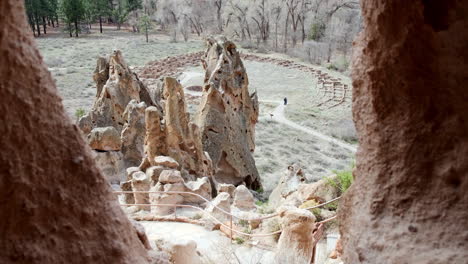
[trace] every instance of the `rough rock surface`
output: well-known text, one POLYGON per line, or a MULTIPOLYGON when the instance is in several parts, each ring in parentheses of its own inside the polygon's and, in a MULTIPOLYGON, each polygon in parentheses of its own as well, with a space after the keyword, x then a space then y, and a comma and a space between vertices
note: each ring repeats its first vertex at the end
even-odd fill
POLYGON ((123 128, 127 118, 124 114, 128 104, 132 100, 139 102, 144 102, 148 106, 154 105, 159 102, 151 100, 147 87, 143 85, 136 75, 130 69, 123 58, 122 53, 116 49, 109 58, 108 65, 103 65, 104 62, 102 58, 98 58, 98 64, 95 73, 94 78, 96 82, 98 93, 94 103, 93 110, 82 118, 91 121, 93 127, 103 127, 112 126, 120 132, 123 128), (99 92, 100 87, 108 75, 108 79, 105 82, 101 92, 99 92), (108 74, 103 71, 108 69, 108 74))
POLYGON ((139 103, 135 100, 131 100, 128 104, 124 113, 124 117, 126 121, 121 134, 122 146, 122 152, 124 159, 126 168, 127 167, 140 165, 141 161, 144 156, 144 152, 145 124, 145 113, 146 105, 144 101, 139 103))
POLYGON ((203 65, 206 71, 202 99, 197 120, 200 129, 204 149, 209 155, 216 169, 215 176, 216 182, 238 185, 244 182, 250 189, 257 189, 261 186, 257 169, 252 154, 254 147, 255 125, 258 118, 258 102, 255 94, 249 94, 247 74, 236 48, 235 44, 224 39, 208 39, 208 47, 203 60, 203 65))
POLYGON ((465 263, 468 258, 467 242, 468 216, 468 111, 466 87, 467 81, 468 1, 420 1, 362 0, 364 29, 357 42, 353 62, 353 113, 360 144, 356 159, 355 181, 346 194, 341 206, 340 220, 344 251, 343 259, 345 263, 465 263))
POLYGON ((112 184, 118 184, 122 181, 126 181, 125 171, 125 167, 122 154, 118 151, 114 151, 100 152, 94 151, 93 155, 96 164, 100 170, 103 176, 112 184))
POLYGON ((170 263, 175 264, 201 264, 202 260, 197 251, 197 245, 195 241, 191 240, 184 239, 180 239, 168 241, 159 239, 155 242, 158 249, 161 251, 167 252, 169 255, 170 263))
POLYGON ((226 214, 217 208, 215 207, 218 207, 222 209, 226 212, 230 213, 230 202, 231 198, 229 194, 225 192, 220 192, 215 199, 212 200, 207 206, 205 210, 216 218, 221 221, 226 221, 229 219, 229 215, 226 214))
POLYGON ((90 134, 88 136, 88 142, 91 148, 95 150, 104 151, 117 151, 121 149, 121 144, 120 133, 113 127, 99 127, 91 130, 90 134))
POLYGON ((294 165, 289 166, 285 174, 281 177, 277 187, 275 187, 269 197, 269 204, 273 207, 277 207, 283 204, 286 198, 292 194, 295 194, 300 184, 304 183, 306 179, 303 174, 302 169, 296 164, 292 164, 294 165))
MULTIPOLYGON (((150 187, 150 180, 144 172, 139 171, 132 174, 132 190, 135 191, 149 191, 150 187)), ((149 194, 147 193, 134 193, 134 199, 136 204, 148 204, 149 202, 149 194)), ((150 210, 149 206, 142 205, 138 205, 139 210, 150 210)))
POLYGON ((315 218, 313 214, 306 210, 294 208, 289 208, 281 213, 282 232, 279 239, 275 259, 276 263, 284 263, 307 264, 311 262, 314 247, 313 238, 313 232, 315 228, 315 218))
POLYGON ((2 114, 0 118, 0 141, 2 148, 0 155, 0 201, 1 230, 0 235, 0 263, 147 263, 147 254, 132 225, 119 207, 106 180, 99 172, 77 127, 71 123, 64 110, 52 77, 42 60, 28 25, 22 1, 12 0, 1 0, 0 5, 0 76, 0 110, 2 114))
MULTIPOLYGON (((318 181, 310 184, 300 184, 297 190, 297 194, 301 201, 305 201, 313 199, 322 203, 323 202, 329 201, 339 196, 339 189, 333 186, 325 179, 322 179, 318 181)), ((336 175, 331 177, 330 175, 329 180, 336 180, 336 175)))
POLYGON ((198 127, 195 124, 191 123, 184 97, 183 87, 173 78, 167 77, 163 79, 161 100, 162 111, 155 107, 148 107, 146 111, 146 128, 145 145, 144 150, 146 157, 145 163, 153 166, 158 165, 186 170, 191 175, 195 175, 199 177, 206 176, 210 177, 213 173, 212 164, 208 155, 204 152, 198 127), (171 162, 171 164, 166 164, 166 162, 171 162), (176 167, 171 165, 176 163, 176 167))
POLYGON ((246 186, 242 185, 239 185, 234 192, 233 206, 239 209, 244 210, 252 210, 256 208, 255 204, 255 200, 253 194, 248 190, 246 186))

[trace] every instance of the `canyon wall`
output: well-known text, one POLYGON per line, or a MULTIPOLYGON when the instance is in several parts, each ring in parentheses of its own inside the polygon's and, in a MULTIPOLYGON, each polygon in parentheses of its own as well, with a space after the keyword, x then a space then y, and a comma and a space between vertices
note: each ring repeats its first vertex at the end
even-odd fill
POLYGON ((353 114, 359 136, 360 144, 356 159, 357 167, 354 173, 355 181, 347 193, 341 207, 340 219, 343 238, 344 263, 465 263, 468 256, 467 244, 468 214, 468 99, 467 86, 468 1, 421 1, 361 0, 364 20, 364 29, 355 45, 353 68, 353 114))
POLYGON ((0 263, 147 263, 147 253, 135 230, 119 207, 115 198, 111 193, 108 183, 99 172, 90 154, 90 150, 83 140, 77 127, 73 125, 66 115, 53 80, 38 51, 26 20, 23 1, 13 0, 1 0, 0 5, 0 101, 1 123, 0 130, 2 150, 0 154, 0 245, 1 250, 0 263))

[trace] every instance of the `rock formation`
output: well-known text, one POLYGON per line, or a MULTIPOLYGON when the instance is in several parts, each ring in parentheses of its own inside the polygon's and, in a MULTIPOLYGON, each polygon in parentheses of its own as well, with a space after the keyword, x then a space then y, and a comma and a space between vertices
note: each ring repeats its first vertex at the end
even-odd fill
POLYGON ((99 172, 77 127, 73 125, 64 110, 52 77, 36 47, 35 41, 28 25, 23 1, 11 0, 1 0, 0 5, 0 97, 1 125, 0 130, 2 150, 0 154, 0 216, 1 220, 0 245, 0 263, 148 263, 146 249, 140 241, 134 228, 117 204, 107 182, 99 172))
POLYGON ((198 128, 195 124, 191 123, 184 97, 183 87, 173 78, 167 77, 163 79, 162 92, 162 100, 163 112, 154 107, 146 109, 146 129, 145 146, 146 164, 153 166, 158 165, 155 159, 159 156, 169 156, 175 160, 179 165, 191 175, 204 176, 212 176, 212 169, 210 157, 204 152, 198 128))
POLYGON ((208 153, 216 170, 214 177, 217 182, 238 185, 244 182, 250 189, 256 189, 261 186, 259 177, 252 154, 255 147, 254 143, 255 127, 258 116, 258 103, 256 94, 250 94, 248 88, 248 76, 234 44, 222 38, 216 40, 210 37, 208 47, 202 62, 206 71, 202 100, 196 122, 199 126, 204 150, 208 153))
POLYGON ((343 201, 340 221, 344 252, 343 259, 345 263, 466 263, 468 257, 467 242, 468 216, 468 122, 467 85, 468 1, 418 1, 362 0, 364 29, 356 43, 353 66, 353 115, 360 143, 356 158, 355 181, 347 192, 343 201))
POLYGON ((144 147, 145 129, 145 114, 146 104, 143 102, 138 103, 136 100, 131 100, 128 104, 124 113, 125 118, 127 122, 125 124, 121 133, 122 149, 123 158, 125 162, 125 166, 127 167, 139 165, 144 156, 144 147))
POLYGON ((297 191, 300 184, 304 183, 306 179, 300 166, 296 164, 292 164, 294 165, 289 166, 285 174, 281 177, 279 182, 277 186, 273 190, 269 197, 269 204, 275 208, 283 204, 285 200, 292 194, 297 191))
POLYGON ((306 210, 294 208, 289 208, 281 214, 281 219, 283 230, 279 239, 275 260, 275 263, 284 263, 307 264, 311 263, 311 260, 313 255, 314 245, 313 232, 315 228, 315 218, 313 214, 306 210))

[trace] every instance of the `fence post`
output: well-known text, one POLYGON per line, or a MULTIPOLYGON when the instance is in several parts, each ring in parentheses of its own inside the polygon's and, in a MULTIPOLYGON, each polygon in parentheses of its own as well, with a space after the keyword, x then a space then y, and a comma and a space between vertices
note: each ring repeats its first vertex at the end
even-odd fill
POLYGON ((230 216, 230 236, 231 242, 232 244, 233 236, 233 218, 231 213, 230 216))
POLYGON ((174 215, 176 220, 177 218, 177 212, 176 214, 177 207, 178 206, 174 205, 174 215))

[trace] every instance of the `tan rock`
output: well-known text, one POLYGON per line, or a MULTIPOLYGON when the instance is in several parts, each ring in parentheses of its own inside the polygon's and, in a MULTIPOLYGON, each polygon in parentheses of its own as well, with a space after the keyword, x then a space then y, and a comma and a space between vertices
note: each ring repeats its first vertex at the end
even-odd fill
POLYGON ((131 100, 128 104, 125 111, 123 115, 126 121, 121 134, 122 146, 122 152, 126 166, 136 166, 140 164, 142 159, 144 156, 144 151, 145 125, 145 114, 146 104, 143 102, 139 103, 135 100, 131 100))
MULTIPOLYGON (((298 195, 302 201, 314 199, 320 202, 328 201, 338 197, 339 193, 339 189, 333 186, 326 179, 322 179, 314 183, 308 184, 302 184, 298 186, 298 195)), ((336 175, 328 178, 331 180, 336 180, 336 175)))
POLYGON ((181 175, 180 171, 174 170, 164 170, 160 173, 159 178, 159 182, 163 184, 174 183, 183 183, 184 181, 181 175))
POLYGON ((246 186, 242 185, 239 185, 236 189, 234 193, 234 195, 233 206, 240 209, 241 210, 252 210, 256 208, 255 204, 255 200, 253 194, 248 190, 246 186))
POLYGON ((159 177, 162 171, 166 169, 165 168, 161 166, 153 166, 146 169, 146 174, 150 179, 152 183, 156 183, 159 181, 159 177))
POLYGON ((289 208, 281 214, 282 232, 279 239, 275 259, 276 263, 286 263, 305 264, 309 264, 311 261, 315 244, 313 238, 313 232, 315 228, 315 218, 313 214, 306 210, 294 208, 289 208))
MULTIPOLYGON (((132 190, 135 191, 149 191, 150 187, 150 180, 144 172, 138 171, 140 172, 135 172, 132 177, 132 190)), ((149 204, 149 194, 147 193, 134 193, 134 197, 136 205, 137 204, 141 204, 137 207, 141 210, 144 210, 149 211, 151 207, 143 205, 144 204, 149 204)))
POLYGON ((234 197, 234 193, 236 188, 234 185, 230 184, 224 184, 222 183, 217 185, 218 191, 219 192, 224 192, 228 193, 231 197, 234 197))
POLYGON ((93 129, 88 136, 88 142, 91 148, 95 150, 108 151, 117 151, 121 149, 121 141, 119 132, 113 127, 99 127, 93 129))
POLYGON ((174 159, 172 157, 164 156, 158 156, 154 158, 155 165, 163 166, 164 167, 169 168, 176 169, 179 167, 179 163, 174 159))
MULTIPOLYGON (((226 212, 230 213, 231 212, 230 207, 230 202, 231 198, 229 194, 225 192, 220 192, 207 206, 205 210, 208 214, 209 213, 222 222, 228 220, 230 216, 226 214, 222 211, 223 210, 226 212), (219 208, 223 209, 222 210, 218 209, 219 208)), ((208 216, 207 219, 211 219, 208 216)), ((209 220, 212 221, 214 220, 209 220)))
POLYGON ((295 193, 300 185, 305 182, 305 178, 303 174, 302 170, 298 164, 294 164, 290 166, 289 165, 287 170, 280 179, 277 186, 273 190, 269 197, 269 204, 273 207, 278 207, 282 205, 289 196, 295 193))
POLYGON ((125 166, 123 160, 123 155, 118 151, 111 151, 101 152, 95 151, 93 153, 94 159, 97 165, 102 173, 108 181, 109 183, 113 184, 117 184, 121 182, 126 180, 125 171, 125 166))
POLYGON ((136 172, 142 171, 138 168, 140 167, 130 167, 126 169, 127 180, 131 180, 133 178, 133 174, 136 172))
POLYGON ((248 89, 248 79, 247 74, 234 44, 222 38, 218 39, 209 38, 207 50, 203 59, 203 65, 206 71, 203 95, 197 120, 202 140, 204 151, 208 152, 215 168, 215 181, 221 183, 228 183, 236 185, 245 182, 249 188, 256 189, 260 188, 259 177, 252 154, 254 150, 254 128, 258 118, 258 104, 255 94, 250 95, 248 89))
MULTIPOLYGON (((192 181, 186 182, 186 187, 189 189, 186 191, 191 192, 197 194, 203 197, 208 200, 210 200, 212 196, 212 191, 211 184, 208 178, 209 177, 204 177, 196 180, 197 181, 192 181)), ((184 198, 184 202, 189 203, 205 203, 206 201, 196 196, 192 195, 185 195, 184 198)))
MULTIPOLYGON (((133 204, 135 203, 134 194, 132 193, 124 193, 123 195, 124 199, 124 203, 129 204, 133 204)), ((123 182, 120 183, 121 190, 124 191, 133 191, 132 186, 132 181, 130 180, 123 182)))
MULTIPOLYGON (((184 199, 182 195, 177 194, 157 193, 150 193, 150 203, 152 204, 151 209, 151 214, 162 215, 166 215, 170 214, 174 212, 174 206, 155 206, 161 204, 182 204, 184 199)), ((184 188, 182 183, 172 184, 163 184, 159 183, 149 189, 153 192, 158 192, 177 191, 184 188)))
POLYGON ((191 240, 181 239, 177 239, 169 241, 159 239, 155 242, 157 247, 160 251, 167 252, 170 257, 170 263, 175 264, 201 264, 202 261, 197 251, 197 245, 195 241, 191 240))
POLYGON ((145 129, 144 152, 148 161, 149 165, 156 166, 155 159, 156 157, 162 155, 167 152, 166 150, 165 137, 165 133, 162 127, 161 121, 162 119, 162 114, 157 107, 152 106, 146 108, 145 113, 145 129))

